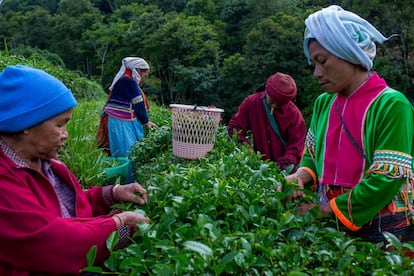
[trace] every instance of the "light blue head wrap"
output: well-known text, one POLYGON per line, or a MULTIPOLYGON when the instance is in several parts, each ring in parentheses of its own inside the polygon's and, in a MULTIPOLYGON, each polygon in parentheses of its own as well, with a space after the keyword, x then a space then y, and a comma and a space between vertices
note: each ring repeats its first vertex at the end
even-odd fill
POLYGON ((355 14, 345 10, 341 7, 336 5, 331 5, 312 14, 305 20, 304 47, 304 52, 309 64, 311 64, 308 46, 310 38, 316 39, 324 48, 334 55, 353 64, 359 64, 368 70, 372 69, 374 59, 376 54, 376 47, 375 42, 382 43, 390 38, 385 37, 373 26, 369 22, 355 14))

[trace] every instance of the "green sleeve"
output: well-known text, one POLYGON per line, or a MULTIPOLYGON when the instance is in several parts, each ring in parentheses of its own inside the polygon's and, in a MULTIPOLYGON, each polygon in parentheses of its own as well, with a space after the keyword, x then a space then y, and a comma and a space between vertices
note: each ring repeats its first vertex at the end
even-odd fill
MULTIPOLYGON (((382 94, 372 105, 367 113, 364 132, 364 144, 368 158, 363 180, 350 191, 331 200, 331 205, 335 214, 350 230, 357 230, 363 225, 367 223, 383 208, 391 203, 395 205, 402 200, 400 191, 408 185, 412 189, 413 180, 412 169, 414 117, 414 109, 402 93, 390 91, 382 94)), ((407 210, 413 206, 406 206, 402 210, 407 210)), ((404 196, 408 196, 407 190, 404 196)), ((403 202, 407 205, 407 201, 403 202)))
POLYGON ((323 141, 323 137, 325 137, 327 122, 329 115, 330 106, 335 97, 336 96, 332 94, 324 93, 316 99, 313 110, 310 126, 307 133, 305 141, 305 152, 301 162, 300 167, 305 167, 311 170, 315 173, 316 177, 319 178, 322 169, 324 146, 323 141))

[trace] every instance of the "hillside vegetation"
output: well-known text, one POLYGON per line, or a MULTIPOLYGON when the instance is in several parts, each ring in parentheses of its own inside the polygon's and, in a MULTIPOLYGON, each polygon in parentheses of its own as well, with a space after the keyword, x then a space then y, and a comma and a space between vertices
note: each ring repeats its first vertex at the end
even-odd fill
POLYGON ((223 120, 228 121, 246 95, 254 92, 264 84, 269 76, 277 72, 287 73, 295 78, 298 89, 296 103, 304 114, 305 120, 309 122, 314 99, 322 92, 308 65, 303 52, 304 19, 314 11, 335 3, 364 17, 375 26, 387 37, 393 34, 399 34, 377 48, 377 57, 374 62, 374 70, 387 80, 389 85, 405 94, 410 100, 414 100, 414 63, 413 59, 414 43, 414 7, 409 0, 342 1, 319 0, 151 0, 3 0, 0 6, 0 49, 7 53, 28 57, 41 54, 73 71, 80 72, 89 79, 98 82, 106 92, 114 76, 120 67, 122 58, 129 56, 141 56, 150 63, 151 73, 143 88, 148 96, 159 105, 167 106, 171 103, 206 105, 215 105, 225 109, 223 120))

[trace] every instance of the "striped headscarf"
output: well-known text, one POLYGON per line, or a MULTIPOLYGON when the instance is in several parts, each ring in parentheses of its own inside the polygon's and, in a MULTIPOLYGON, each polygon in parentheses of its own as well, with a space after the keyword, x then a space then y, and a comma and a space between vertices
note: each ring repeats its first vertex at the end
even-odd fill
POLYGON ((110 87, 109 89, 111 92, 115 84, 125 73, 127 69, 131 70, 132 74, 132 78, 139 84, 141 79, 140 75, 134 70, 132 69, 149 69, 149 65, 148 64, 143 58, 137 57, 126 57, 122 59, 122 64, 119 71, 118 72, 114 78, 110 87))
POLYGON ((334 55, 353 64, 359 64, 368 70, 372 69, 374 59, 376 54, 376 47, 375 42, 382 43, 392 37, 386 38, 372 25, 368 21, 353 13, 345 10, 341 7, 336 5, 332 5, 316 12, 308 16, 305 22, 306 26, 304 36, 304 53, 310 65, 311 62, 308 48, 309 40, 312 38, 316 39, 324 48, 334 55))

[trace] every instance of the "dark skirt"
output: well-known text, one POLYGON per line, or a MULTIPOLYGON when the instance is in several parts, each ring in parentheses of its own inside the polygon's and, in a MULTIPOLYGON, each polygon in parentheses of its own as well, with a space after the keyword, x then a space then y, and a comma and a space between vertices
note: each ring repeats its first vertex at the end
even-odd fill
POLYGON ((412 224, 412 219, 411 215, 403 212, 395 213, 386 212, 386 213, 381 214, 374 217, 371 222, 365 225, 359 230, 354 232, 350 230, 349 235, 355 237, 359 237, 366 241, 374 243, 384 242, 386 245, 387 241, 385 237, 384 238, 383 232, 388 232, 396 236, 402 243, 412 241, 414 241, 414 228, 412 224))

